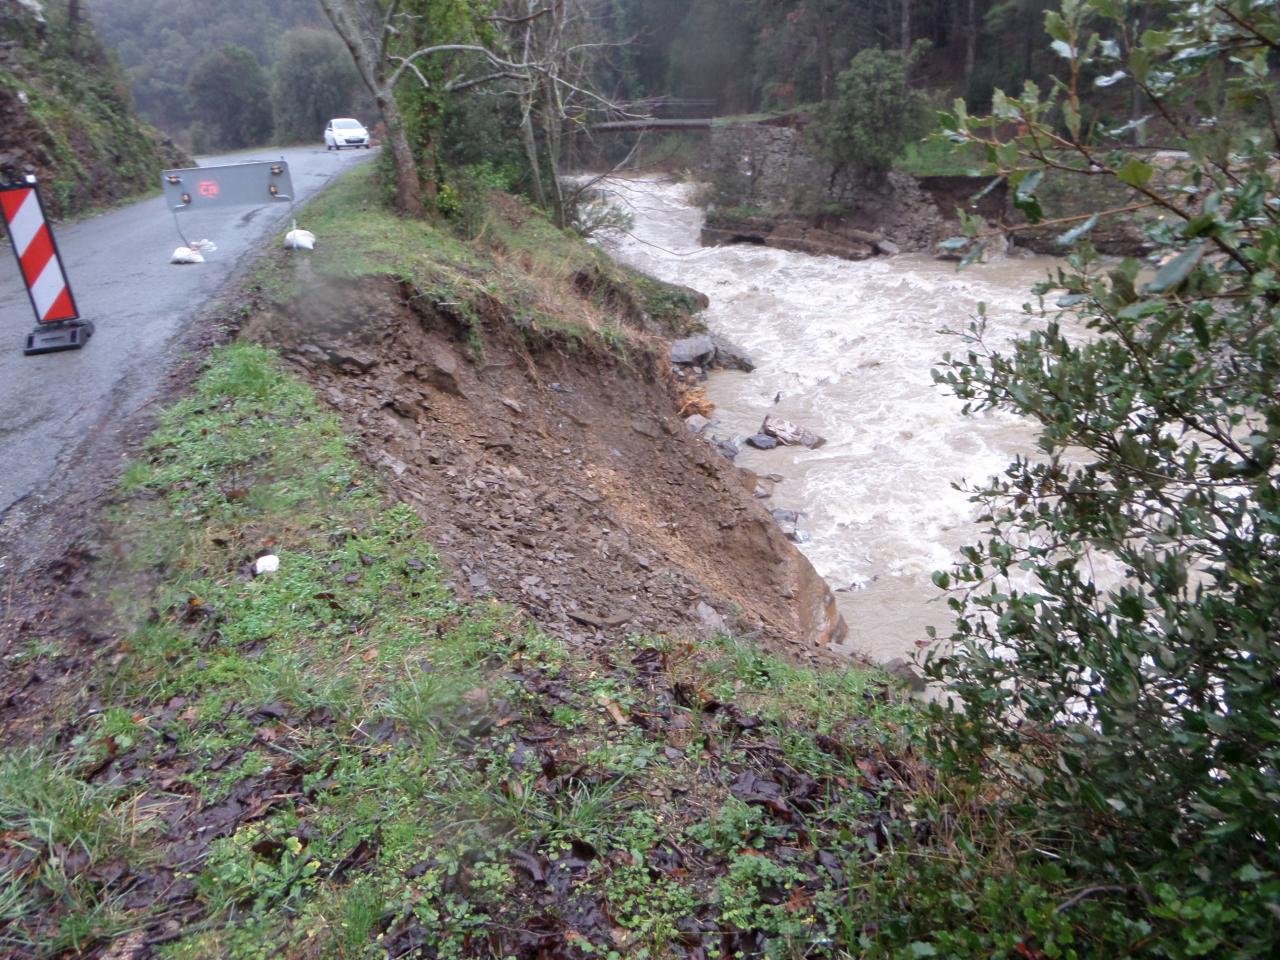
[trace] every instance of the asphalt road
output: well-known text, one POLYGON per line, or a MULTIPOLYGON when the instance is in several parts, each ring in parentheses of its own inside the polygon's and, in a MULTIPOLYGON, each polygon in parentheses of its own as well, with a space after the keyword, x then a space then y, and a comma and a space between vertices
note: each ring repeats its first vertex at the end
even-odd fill
MULTIPOLYGON (((125 418, 153 400, 164 372, 186 349, 181 335, 212 305, 234 274, 265 248, 289 217, 289 205, 219 209, 183 216, 183 231, 190 241, 206 237, 218 245, 202 265, 172 265, 168 260, 181 241, 163 198, 155 197, 72 224, 55 224, 53 228, 81 316, 96 323, 96 333, 83 349, 28 357, 21 352, 35 318, 11 250, 0 251, 0 516, 30 493, 57 494, 66 457, 90 431, 109 429, 113 418, 125 418)), ((353 164, 366 161, 375 151, 328 152, 323 147, 241 152, 230 156, 201 158, 200 165, 287 159, 298 202, 307 200, 353 164)))

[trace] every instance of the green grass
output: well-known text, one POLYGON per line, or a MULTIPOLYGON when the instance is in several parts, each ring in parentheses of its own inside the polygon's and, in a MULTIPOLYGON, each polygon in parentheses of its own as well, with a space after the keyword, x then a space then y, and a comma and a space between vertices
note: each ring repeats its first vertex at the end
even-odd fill
POLYGON ((191 395, 165 413, 143 459, 131 467, 115 518, 119 560, 102 574, 128 586, 113 598, 121 617, 141 621, 102 673, 104 708, 81 726, 72 748, 10 755, 0 773, 0 852, 30 849, 41 869, 12 869, 0 879, 1 942, 39 956, 85 948, 146 924, 162 907, 122 903, 121 892, 95 865, 115 861, 140 876, 165 860, 158 815, 132 802, 155 791, 155 768, 173 771, 161 793, 211 809, 237 796, 263 808, 211 842, 184 868, 204 918, 161 951, 166 958, 373 957, 394 937, 425 935, 439 956, 480 956, 475 945, 495 927, 515 932, 542 921, 520 857, 575 864, 575 886, 608 907, 615 931, 578 930, 585 955, 665 958, 693 912, 783 944, 833 935, 841 896, 821 875, 786 858, 800 838, 846 859, 850 837, 866 832, 878 795, 839 787, 861 777, 855 757, 901 749, 912 740, 913 711, 888 697, 882 678, 855 670, 814 673, 729 640, 706 646, 638 636, 600 656, 564 646, 502 606, 460 604, 444 584, 445 574, 410 511, 390 502, 356 463, 336 421, 261 348, 241 343, 218 351, 191 395), (733 796, 736 779, 769 757, 822 782, 813 812, 774 813, 733 796), (697 849, 703 866, 656 874, 642 864, 662 851, 697 849), (122 756, 131 761, 110 787, 80 778, 122 756), (245 567, 264 549, 280 557, 280 572, 253 578, 245 567), (847 756, 832 755, 816 744, 820 733, 851 745, 847 756), (85 851, 76 873, 65 870, 68 849, 85 851), (559 760, 531 762, 533 742, 559 760))
POLYGON ((127 791, 114 787, 90 785, 77 778, 74 762, 30 748, 0 756, 0 847, 10 854, 0 868, 0 950, 80 951, 97 941, 128 929, 127 915, 99 880, 113 860, 134 858, 148 831, 148 824, 139 822, 127 791), (56 923, 43 913, 50 902, 61 907, 56 923))
MULTIPOLYGON (((65 705, 62 737, 0 758, 0 954, 48 957, 98 950, 183 908, 181 936, 159 948, 165 959, 370 958, 413 953, 434 957, 561 956, 666 959, 701 949, 707 957, 1067 956, 1103 901, 1059 912, 1065 879, 1039 855, 1035 824, 993 820, 995 783, 945 777, 929 764, 922 715, 873 670, 803 667, 730 637, 710 642, 638 635, 596 649, 568 646, 501 604, 460 602, 417 517, 360 466, 338 420, 265 349, 241 342, 215 352, 189 396, 164 412, 140 459, 125 470, 94 580, 109 598, 116 630, 65 705), (254 577, 251 565, 264 552, 279 557, 279 572, 254 577), (135 891, 187 889, 177 908, 135 891)), ((463 223, 406 221, 383 210, 371 167, 355 171, 304 211, 321 242, 308 268, 347 285, 389 276, 406 282, 413 297, 452 302, 477 338, 506 322, 530 335, 623 352, 634 348, 636 314, 690 330, 695 296, 626 271, 523 205, 489 194, 463 223)), ((261 293, 285 305, 306 294, 298 259, 279 257, 256 275, 261 293)), ((68 652, 45 637, 9 660, 39 664, 68 652)))
POLYGON ((955 145, 940 137, 930 137, 915 143, 908 144, 894 165, 897 170, 918 177, 945 176, 982 176, 985 162, 981 149, 972 145, 955 145))
POLYGON ((693 316, 701 307, 694 292, 628 270, 571 232, 555 228, 546 215, 511 197, 481 189, 467 196, 460 216, 418 220, 396 216, 385 207, 375 164, 367 164, 348 173, 304 208, 299 222, 319 238, 306 272, 299 272, 296 257, 278 257, 263 262, 254 272, 253 285, 269 300, 283 305, 297 300, 319 277, 346 283, 368 277, 390 277, 405 282, 426 305, 437 305, 468 328, 472 354, 483 354, 485 329, 503 323, 532 341, 551 339, 578 347, 590 346, 625 356, 646 344, 637 337, 642 313, 663 328, 678 333, 701 328, 693 316))

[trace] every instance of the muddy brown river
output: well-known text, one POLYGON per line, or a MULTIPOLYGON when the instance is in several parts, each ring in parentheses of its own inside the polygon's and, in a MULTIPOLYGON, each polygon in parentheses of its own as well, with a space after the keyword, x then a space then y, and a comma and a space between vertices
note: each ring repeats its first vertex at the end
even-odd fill
POLYGON ((1022 313, 1032 285, 1043 277, 1053 261, 1046 258, 1006 258, 958 272, 955 265, 917 254, 852 262, 747 245, 703 249, 698 242, 703 212, 691 202, 692 186, 666 179, 632 178, 608 181, 608 193, 635 218, 629 233, 604 241, 616 258, 662 279, 694 287, 710 296, 707 325, 746 348, 758 367, 753 373, 715 372, 707 384, 718 432, 742 438, 757 432, 764 415, 772 413, 804 425, 829 441, 816 451, 788 446, 761 452, 745 446, 736 462, 759 473, 782 475, 770 506, 801 511, 808 540, 800 546, 835 591, 849 627, 849 651, 880 661, 914 654, 931 624, 945 629, 950 618, 930 575, 949 566, 961 546, 979 539, 974 507, 958 485, 1000 473, 1018 452, 1031 452, 1034 437, 1028 424, 1010 415, 963 416, 960 403, 933 384, 930 371, 946 351, 963 349, 959 339, 942 331, 967 327, 980 302, 987 303, 990 341, 1004 344, 1038 322, 1022 313))

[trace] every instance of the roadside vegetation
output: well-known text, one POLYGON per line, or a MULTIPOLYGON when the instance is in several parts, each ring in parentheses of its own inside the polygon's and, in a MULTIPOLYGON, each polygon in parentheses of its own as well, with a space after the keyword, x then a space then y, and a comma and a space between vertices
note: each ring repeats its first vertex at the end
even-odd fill
MULTIPOLYGON (((1036 330, 1007 351, 990 347, 979 316, 935 377, 973 411, 1012 410, 1039 426, 1039 450, 972 492, 990 528, 937 583, 954 589, 955 627, 933 657, 932 672, 964 704, 961 712, 938 711, 940 741, 961 770, 1011 787, 1005 800, 1046 833, 1039 855, 1081 885, 1074 909, 1094 900, 1094 933, 1143 956, 1271 956, 1280 937, 1280 571, 1277 567, 1280 413, 1280 218, 1277 214, 1277 87, 1273 73, 1280 15, 1267 3, 1166 4, 1161 30, 1140 30, 1127 3, 1067 2, 1045 19, 1065 76, 1044 91, 1030 84, 1016 97, 997 92, 991 117, 972 117, 959 100, 945 121, 947 137, 986 152, 990 174, 1008 184, 1027 223, 1056 229, 1066 261, 1039 286, 1036 330), (1051 183, 1101 181, 1119 204, 1052 219, 1040 199, 1051 183), (1103 259, 1092 242, 1107 224, 1137 215, 1153 253, 1149 262, 1103 259), (1090 118, 1091 89, 1130 86, 1150 112, 1141 120, 1117 125, 1090 118), (1134 130, 1161 123, 1169 150, 1162 158, 1132 148, 1134 130)), ((969 259, 980 257, 987 238, 978 218, 967 218, 969 259)))
POLYGON ((713 643, 641 635, 605 649, 577 650, 539 631, 514 609, 457 600, 415 517, 359 467, 336 421, 261 348, 239 343, 217 352, 191 395, 164 414, 143 458, 127 470, 114 514, 117 557, 100 576, 119 585, 112 600, 119 622, 134 622, 97 665, 98 701, 65 741, 10 753, 0 776, 0 945, 16 955, 53 956, 84 952, 136 935, 167 957, 581 956, 796 955, 855 939, 869 923, 861 894, 900 845, 911 845, 939 788, 915 751, 919 717, 874 672, 803 670, 724 637, 713 643), (278 571, 254 575, 260 556, 278 557, 278 571))
POLYGON ((620 350, 654 348, 657 336, 683 335, 703 328, 696 315, 704 301, 695 291, 654 280, 618 263, 574 231, 557 228, 543 212, 492 185, 502 181, 485 168, 464 168, 451 172, 432 219, 414 219, 395 215, 380 171, 372 165, 352 172, 306 207, 306 226, 323 239, 301 274, 289 260, 264 261, 253 284, 269 299, 282 304, 302 295, 313 273, 342 280, 391 276, 412 288, 412 299, 449 315, 465 330, 473 353, 482 354, 481 320, 489 316, 517 328, 527 338, 560 337, 572 345, 590 344, 620 350))
POLYGON ((185 162, 182 154, 153 129, 139 120, 132 110, 126 80, 84 19, 71 17, 66 4, 51 4, 43 13, 39 4, 11 4, 0 16, 0 120, 5 132, 0 181, 6 182, 33 173, 40 178, 44 203, 49 216, 61 217, 101 207, 158 188, 158 170, 185 162))

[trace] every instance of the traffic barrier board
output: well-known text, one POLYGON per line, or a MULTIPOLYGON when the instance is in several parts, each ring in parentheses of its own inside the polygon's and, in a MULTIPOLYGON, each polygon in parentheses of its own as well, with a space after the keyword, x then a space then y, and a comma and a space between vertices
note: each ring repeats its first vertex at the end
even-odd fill
POLYGON ((28 355, 80 349, 94 332, 93 323, 81 319, 54 236, 44 212, 34 177, 27 177, 24 182, 0 185, 0 208, 18 266, 37 320, 36 329, 27 336, 24 352, 28 355))
POLYGON ((174 212, 211 207, 258 205, 293 200, 293 189, 288 163, 281 161, 259 161, 204 167, 164 170, 161 175, 162 185, 167 204, 174 212))
POLYGON ((78 319, 78 311, 51 230, 46 219, 36 187, 32 182, 0 186, 0 203, 15 256, 39 323, 50 323, 78 319))

